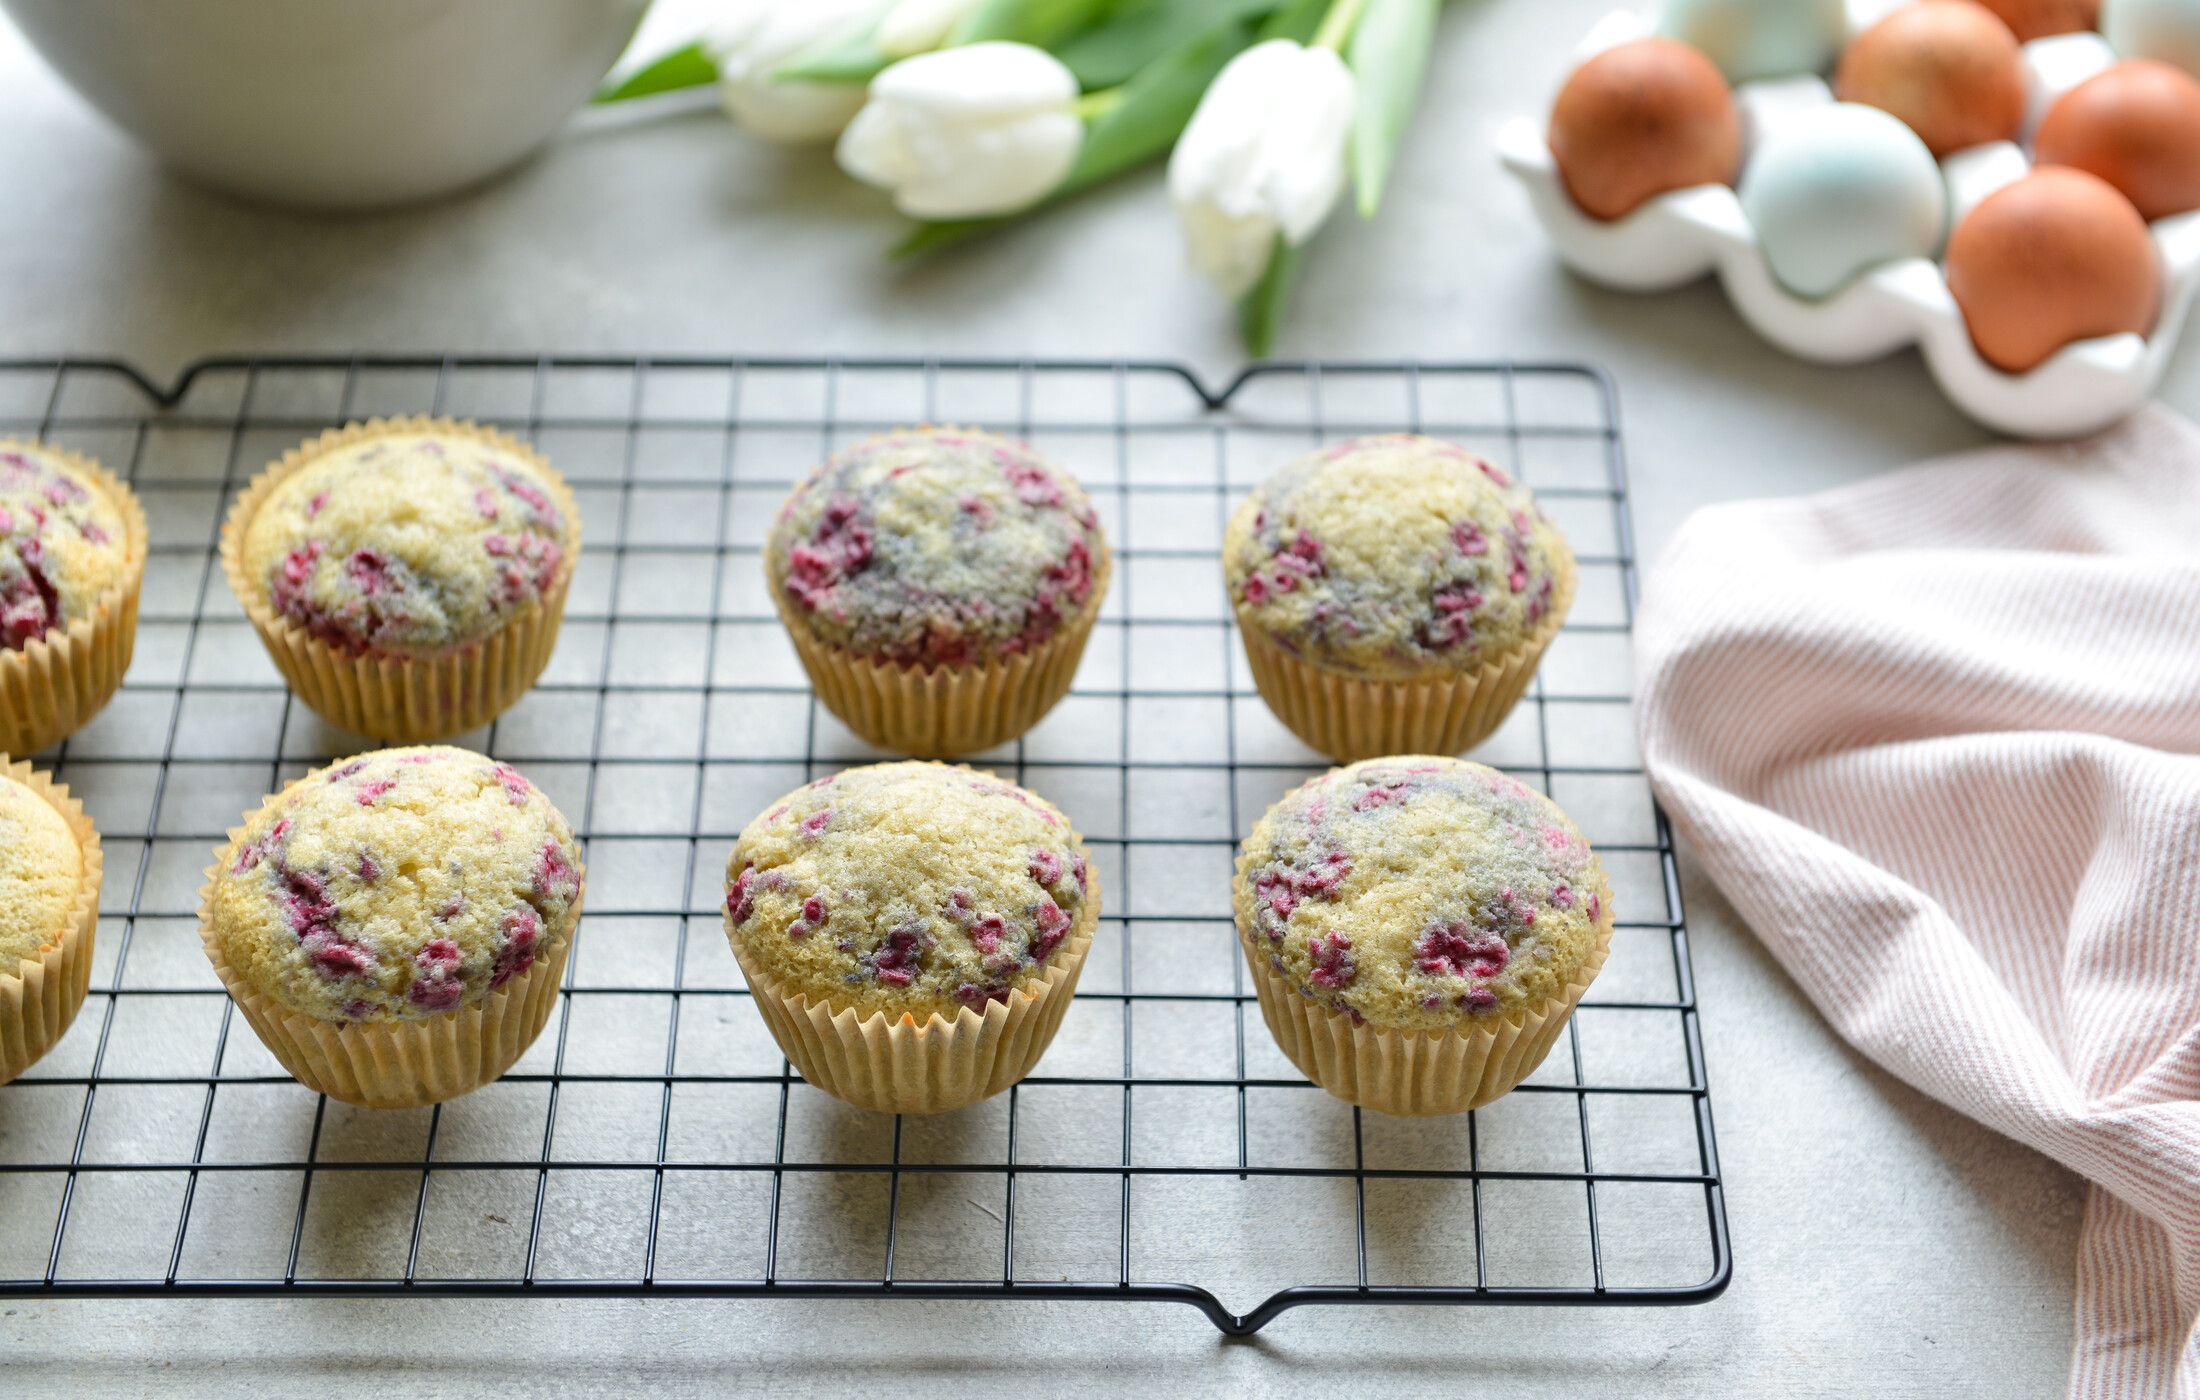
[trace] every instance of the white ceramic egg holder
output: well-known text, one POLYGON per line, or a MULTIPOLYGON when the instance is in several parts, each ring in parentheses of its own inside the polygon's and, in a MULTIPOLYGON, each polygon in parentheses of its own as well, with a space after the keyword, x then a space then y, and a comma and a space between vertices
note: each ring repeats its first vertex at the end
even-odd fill
MULTIPOLYGON (((1709 185, 1667 192, 1616 221, 1597 221, 1576 207, 1559 180, 1542 119, 1516 118, 1502 128, 1497 143, 1503 164, 1526 188, 1537 216, 1567 265, 1595 282, 1629 291, 1665 291, 1715 270, 1739 313, 1760 335, 1797 357, 1828 364, 1858 363, 1916 343, 1943 393, 1974 419, 1999 431, 2024 437, 2061 438, 2092 432, 2123 418, 2151 395, 2164 370, 2200 281, 2200 210, 2159 220, 2150 227, 2164 273, 2159 320, 2148 337, 2127 333, 2073 342, 2027 373, 2006 374, 1979 357, 1937 261, 1915 257, 1880 264, 1824 299, 1799 298, 1775 279, 1732 187, 1709 185)), ((2097 33, 2048 37, 2023 46, 2028 98, 2026 139, 2052 99, 2116 61, 2114 53, 2097 33)), ((2015 142, 1994 142, 1951 154, 1941 162, 1949 191, 1950 229, 1976 203, 2029 170, 2027 151, 2015 142)), ((1738 84, 1745 161, 1759 134, 1789 114, 1835 100, 1825 79, 1807 75, 1738 84)), ((1584 40, 1573 62, 1653 32, 1642 15, 1622 11, 1605 17, 1584 40)), ((1851 36, 1906 0, 1850 0, 1851 36)))

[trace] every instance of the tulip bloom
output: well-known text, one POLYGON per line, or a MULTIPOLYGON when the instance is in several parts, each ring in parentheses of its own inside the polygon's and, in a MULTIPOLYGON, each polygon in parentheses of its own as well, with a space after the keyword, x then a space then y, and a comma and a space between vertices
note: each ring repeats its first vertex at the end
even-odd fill
POLYGON ((1232 59, 1211 84, 1170 156, 1169 191, 1182 223, 1192 264, 1231 298, 1242 296, 1260 282, 1279 239, 1294 247, 1306 242, 1326 218, 1347 182, 1346 149, 1354 118, 1357 88, 1352 72, 1333 49, 1278 39, 1255 45, 1232 59))
POLYGON ((872 81, 868 101, 843 133, 835 155, 851 176, 891 192, 900 211, 914 218, 930 220, 972 219, 1017 212, 1051 193, 1073 168, 1084 139, 1077 80, 1067 67, 1042 49, 1010 42, 983 42, 914 56, 889 66, 872 81))
POLYGON ((958 22, 975 7, 976 0, 896 0, 878 21, 874 39, 880 51, 896 57, 906 57, 936 49, 944 43, 958 22))
POLYGON ((798 4, 772 0, 748 0, 735 6, 704 44, 718 68, 721 103, 729 115, 746 130, 764 139, 793 144, 825 141, 838 135, 864 103, 861 85, 777 79, 774 71, 800 52, 833 35, 852 31, 876 13, 878 0, 805 0, 798 4))

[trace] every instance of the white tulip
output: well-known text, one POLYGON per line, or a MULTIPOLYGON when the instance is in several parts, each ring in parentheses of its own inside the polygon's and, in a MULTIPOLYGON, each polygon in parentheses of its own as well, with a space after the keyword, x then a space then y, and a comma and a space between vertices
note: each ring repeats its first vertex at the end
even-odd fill
POLYGON ((881 52, 897 57, 906 57, 936 49, 944 43, 958 22, 976 6, 977 0, 897 0, 878 21, 874 39, 881 52))
POLYGON ((1076 109, 1080 87, 1070 69, 1041 49, 1016 43, 986 42, 915 56, 888 67, 873 80, 868 101, 842 135, 836 154, 841 167, 857 179, 893 192, 898 209, 913 218, 935 220, 987 217, 1022 210, 1054 190, 1072 169, 1082 145, 1084 128, 1076 109))
POLYGON ((1350 70, 1335 51, 1278 39, 1255 45, 1231 60, 1210 85, 1171 155, 1168 187, 1183 226, 1192 264, 1232 299, 1250 291, 1264 275, 1279 233, 1290 246, 1302 245, 1324 221, 1346 184, 1346 148, 1356 102, 1356 84, 1350 70))
POLYGON ((792 144, 826 141, 839 134, 864 103, 862 84, 779 80, 774 72, 803 50, 837 34, 852 33, 878 10, 878 0, 739 0, 704 42, 719 71, 720 100, 728 114, 746 130, 764 139, 792 144))

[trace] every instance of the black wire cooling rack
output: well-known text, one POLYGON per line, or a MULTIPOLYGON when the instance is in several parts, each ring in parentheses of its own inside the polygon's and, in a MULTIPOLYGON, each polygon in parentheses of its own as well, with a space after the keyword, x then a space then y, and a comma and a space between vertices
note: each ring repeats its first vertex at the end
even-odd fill
POLYGON ((1727 1228, 1672 839, 1640 773, 1629 717, 1628 637, 1636 572, 1613 394, 1600 374, 1576 366, 1485 363, 1255 365, 1219 390, 1166 362, 447 357, 210 359, 165 388, 113 361, 0 361, 0 428, 88 450, 136 485, 153 535, 136 663, 121 694, 87 729, 37 759, 86 800, 109 851, 93 991, 65 1043, 0 1096, 0 1296, 542 1295, 1122 1300, 1186 1302, 1240 1336, 1303 1304, 1678 1304, 1715 1298, 1731 1276, 1727 1228), (561 804, 587 842, 591 895, 555 1024, 504 1080, 437 1109, 377 1113, 323 1100, 289 1080, 239 1020, 202 959, 195 889, 212 845, 268 789, 364 744, 292 702, 222 582, 213 551, 225 502, 262 464, 305 436, 358 416, 417 412, 472 416, 533 438, 577 488, 587 536, 559 651, 540 687, 492 727, 459 740, 520 765, 561 804), (1232 635, 1215 560, 1226 510, 1246 487, 1327 436, 1403 429, 1450 436, 1523 475, 1577 546, 1583 585, 1529 699, 1476 755, 1549 792, 1576 816, 1610 870, 1621 916, 1610 961, 1557 1052, 1520 1090, 1478 1113, 1427 1121, 1360 1112, 1306 1085, 1266 1035, 1230 930, 1227 884, 1234 844, 1271 800, 1324 765, 1265 712, 1232 635), (855 436, 923 420, 1011 429, 1077 473, 1099 503, 1119 561, 1112 593, 1071 696, 1027 738, 979 759, 1048 794, 1089 834, 1110 904, 1076 1000, 1039 1072, 997 1100, 933 1120, 849 1110, 794 1077, 747 1001, 719 923, 724 856, 744 822, 786 788, 874 754, 815 704, 769 606, 756 553, 772 507, 803 469, 855 436))

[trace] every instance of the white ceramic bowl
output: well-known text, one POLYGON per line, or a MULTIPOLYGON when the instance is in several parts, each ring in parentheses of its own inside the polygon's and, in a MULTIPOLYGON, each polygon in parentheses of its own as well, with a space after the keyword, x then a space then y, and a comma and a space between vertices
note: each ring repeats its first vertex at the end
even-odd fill
POLYGON ((433 197, 485 179, 530 154, 584 101, 630 39, 648 0, 1 0, 31 43, 89 102, 188 176, 232 192, 282 203, 334 209, 389 205, 433 197))

